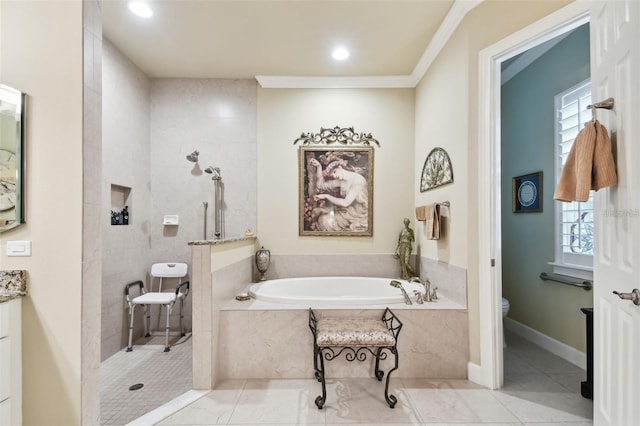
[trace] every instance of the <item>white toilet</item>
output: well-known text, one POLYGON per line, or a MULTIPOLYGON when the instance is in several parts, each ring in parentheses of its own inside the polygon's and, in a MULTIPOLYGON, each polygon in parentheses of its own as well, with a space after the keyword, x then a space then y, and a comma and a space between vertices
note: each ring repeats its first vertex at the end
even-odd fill
MULTIPOLYGON (((508 299, 502 297, 502 313, 503 319, 506 317, 509 311, 510 305, 508 299)), ((504 321, 503 323, 503 347, 506 347, 506 340, 504 336, 504 321)))

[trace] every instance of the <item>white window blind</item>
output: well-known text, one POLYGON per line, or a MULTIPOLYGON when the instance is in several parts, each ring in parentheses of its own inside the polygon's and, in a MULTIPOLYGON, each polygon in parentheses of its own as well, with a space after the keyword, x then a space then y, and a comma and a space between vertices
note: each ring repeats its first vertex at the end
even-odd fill
MULTIPOLYGON (((557 269, 553 272, 584 278, 590 278, 590 272, 583 272, 592 270, 593 258, 593 195, 591 191, 589 198, 586 202, 556 202, 556 258, 554 264, 557 269)), ((556 182, 558 181, 562 170, 577 134, 592 117, 592 111, 586 107, 591 103, 591 82, 588 80, 555 96, 555 106, 557 115, 556 126, 556 182)))

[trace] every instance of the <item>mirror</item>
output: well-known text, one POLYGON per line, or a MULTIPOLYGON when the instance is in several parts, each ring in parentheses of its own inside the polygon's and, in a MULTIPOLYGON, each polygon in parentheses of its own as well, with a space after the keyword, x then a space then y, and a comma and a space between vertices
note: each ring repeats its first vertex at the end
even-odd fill
POLYGON ((4 85, 0 85, 0 233, 12 229, 24 223, 25 210, 24 205, 25 141, 25 106, 26 94, 4 85))

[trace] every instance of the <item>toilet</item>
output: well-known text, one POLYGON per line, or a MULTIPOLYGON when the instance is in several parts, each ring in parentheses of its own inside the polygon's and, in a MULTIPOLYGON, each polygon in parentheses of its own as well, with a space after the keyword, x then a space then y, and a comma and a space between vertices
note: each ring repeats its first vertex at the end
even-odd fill
POLYGON ((502 297, 502 315, 504 319, 507 316, 510 306, 508 299, 502 297))
MULTIPOLYGON (((509 311, 510 305, 508 299, 502 297, 502 315, 503 319, 506 317, 509 311)), ((506 340, 504 336, 504 322, 503 324, 503 347, 506 347, 506 340)))

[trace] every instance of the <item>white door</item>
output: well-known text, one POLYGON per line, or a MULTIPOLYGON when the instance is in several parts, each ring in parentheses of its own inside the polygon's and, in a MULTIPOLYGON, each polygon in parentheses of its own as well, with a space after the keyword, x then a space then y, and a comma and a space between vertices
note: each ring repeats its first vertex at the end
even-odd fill
POLYGON ((591 61, 594 103, 613 96, 615 102, 614 111, 598 111, 598 119, 610 130, 616 158, 619 186, 597 191, 595 201, 595 227, 596 231, 594 265, 594 425, 640 425, 640 306, 614 295, 613 291, 629 293, 634 289, 640 289, 640 2, 635 0, 594 1, 591 12, 591 61))

